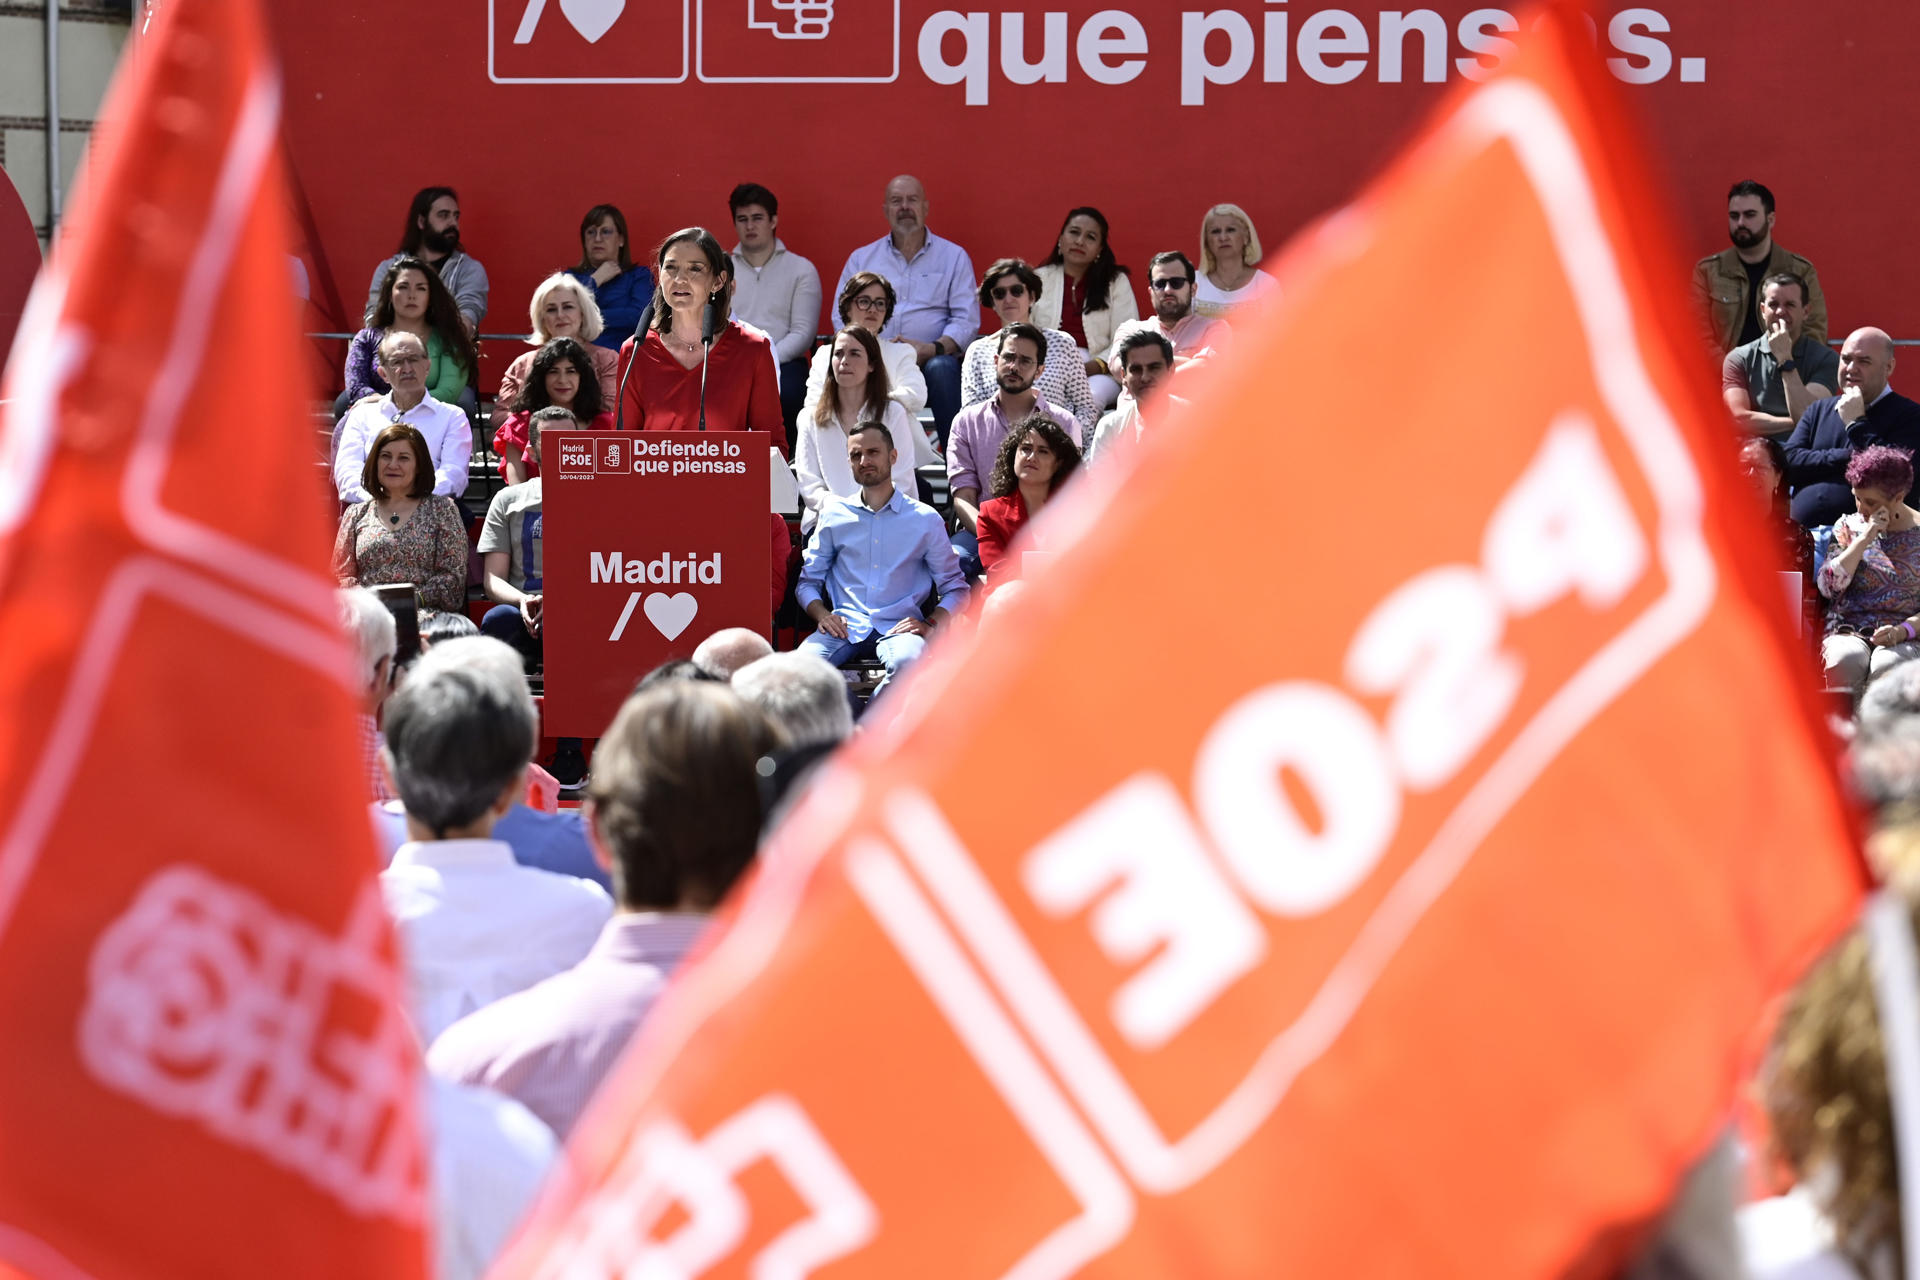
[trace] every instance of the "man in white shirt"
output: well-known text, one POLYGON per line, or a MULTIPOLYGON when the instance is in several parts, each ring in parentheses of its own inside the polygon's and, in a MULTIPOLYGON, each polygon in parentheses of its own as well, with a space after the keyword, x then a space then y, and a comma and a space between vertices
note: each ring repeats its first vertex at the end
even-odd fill
POLYGON ((1119 348, 1129 333, 1145 328, 1164 334, 1173 346, 1175 371, 1218 355, 1230 346, 1233 336, 1230 323, 1222 318, 1200 316, 1193 312, 1197 268, 1183 253, 1174 251, 1158 254, 1151 260, 1148 283, 1154 314, 1149 319, 1124 322, 1116 331, 1113 352, 1108 361, 1111 368, 1120 369, 1119 348))
MULTIPOLYGON (((1121 373, 1124 391, 1120 405, 1102 417, 1084 456, 1088 464, 1107 460, 1135 444, 1148 427, 1143 413, 1149 399, 1170 383, 1175 359, 1172 343, 1156 329, 1137 327, 1122 336, 1116 346, 1115 370, 1121 373)), ((1186 403, 1168 394, 1151 404, 1156 418, 1172 403, 1186 403)))
POLYGON ((366 399, 353 406, 338 425, 332 473, 342 502, 361 502, 371 497, 360 483, 371 443, 387 426, 400 421, 416 427, 427 442, 434 470, 436 495, 458 497, 466 489, 473 434, 466 414, 459 407, 438 401, 426 392, 428 363, 425 345, 414 334, 392 329, 382 340, 376 353, 376 366, 392 388, 389 393, 376 399, 366 399))
POLYGON ((516 653, 497 641, 476 636, 436 645, 410 670, 405 685, 386 703, 386 761, 405 809, 408 836, 380 880, 406 962, 412 1005, 423 1041, 428 1042, 463 1015, 570 967, 587 954, 613 909, 607 892, 588 881, 518 865, 508 844, 491 838, 494 824, 524 792, 526 771, 535 747, 535 715, 516 653), (473 662, 473 648, 498 649, 498 659, 473 662))
POLYGON ((785 423, 791 436, 804 397, 808 362, 821 320, 821 283, 816 269, 810 261, 788 251, 776 234, 779 223, 777 196, 758 183, 741 183, 730 192, 729 203, 739 240, 731 254, 733 265, 732 315, 763 330, 774 346, 785 423))

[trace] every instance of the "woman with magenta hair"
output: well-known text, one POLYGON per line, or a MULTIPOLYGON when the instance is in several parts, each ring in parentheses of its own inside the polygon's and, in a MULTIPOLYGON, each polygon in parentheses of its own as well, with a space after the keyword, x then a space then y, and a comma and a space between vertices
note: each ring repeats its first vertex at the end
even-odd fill
POLYGON ((1845 472, 1857 509, 1835 523, 1832 550, 1818 574, 1819 591, 1831 604, 1821 653, 1828 689, 1858 692, 1870 678, 1920 653, 1920 514, 1905 501, 1914 480, 1912 457, 1907 452, 1875 444, 1854 454, 1845 472))

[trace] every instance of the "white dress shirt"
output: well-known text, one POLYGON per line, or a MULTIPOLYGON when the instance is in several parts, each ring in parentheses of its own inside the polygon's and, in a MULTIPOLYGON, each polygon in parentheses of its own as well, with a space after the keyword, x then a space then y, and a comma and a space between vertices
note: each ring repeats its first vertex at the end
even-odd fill
POLYGON ((389 393, 376 400, 355 404, 342 422, 332 473, 343 502, 362 502, 372 497, 360 483, 372 440, 391 423, 404 422, 418 429, 426 441, 435 472, 435 495, 458 497, 466 489, 472 445, 472 430, 464 410, 426 395, 411 410, 399 411, 389 393))
POLYGON ((424 1088, 433 1180, 437 1280, 480 1280, 530 1207, 559 1151, 554 1132, 519 1102, 489 1091, 427 1076, 424 1088))
MULTIPOLYGON (((820 505, 830 496, 857 497, 861 487, 855 482, 847 455, 848 434, 837 419, 823 426, 810 416, 804 416, 797 421, 794 469, 804 506, 803 528, 810 530, 817 521, 820 505)), ((924 443, 924 432, 896 401, 889 400, 883 421, 893 436, 897 454, 891 477, 896 489, 910 496, 917 494, 915 437, 924 443)))
POLYGON ((769 335, 778 365, 805 357, 811 346, 821 318, 821 283, 811 261, 787 251, 776 237, 772 256, 761 267, 754 267, 742 254, 737 244, 732 251, 733 275, 732 315, 751 323, 769 335))
POLYGON ((466 839, 402 844, 381 876, 381 889, 402 946, 412 1004, 423 1043, 428 1043, 461 1016, 575 965, 588 953, 614 908, 608 893, 592 882, 519 865, 504 841, 466 839))

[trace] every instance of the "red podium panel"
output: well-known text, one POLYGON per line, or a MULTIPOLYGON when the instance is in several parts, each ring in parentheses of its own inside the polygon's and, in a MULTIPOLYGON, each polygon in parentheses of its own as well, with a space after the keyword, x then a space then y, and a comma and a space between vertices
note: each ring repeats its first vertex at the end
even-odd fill
POLYGON ((667 659, 688 656, 703 638, 727 626, 769 630, 769 436, 763 432, 557 432, 543 436, 544 469, 545 715, 548 734, 594 737, 604 730, 640 675, 667 659))

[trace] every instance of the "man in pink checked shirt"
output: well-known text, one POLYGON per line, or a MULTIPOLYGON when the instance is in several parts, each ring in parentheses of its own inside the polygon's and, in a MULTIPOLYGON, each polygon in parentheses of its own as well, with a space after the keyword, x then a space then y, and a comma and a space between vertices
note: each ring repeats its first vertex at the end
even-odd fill
POLYGON ((617 908, 588 955, 574 967, 475 1011, 447 1028, 428 1049, 427 1067, 441 1079, 493 1089, 522 1103, 564 1139, 679 965, 704 934, 708 917, 754 856, 763 819, 755 764, 780 746, 780 734, 760 712, 717 683, 671 681, 630 698, 597 748, 584 814, 595 853, 610 868, 617 908))

